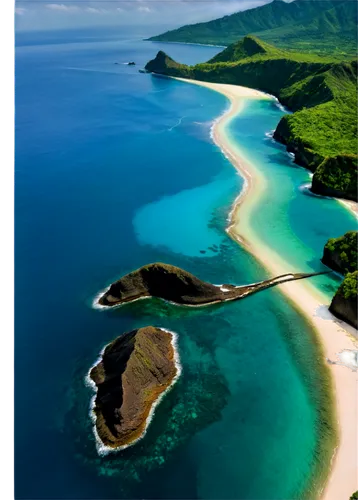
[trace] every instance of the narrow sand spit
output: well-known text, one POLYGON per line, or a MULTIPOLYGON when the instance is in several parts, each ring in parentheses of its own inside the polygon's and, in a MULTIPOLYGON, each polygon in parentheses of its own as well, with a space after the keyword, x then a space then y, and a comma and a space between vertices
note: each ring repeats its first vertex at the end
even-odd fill
MULTIPOLYGON (((274 251, 270 249, 250 227, 250 216, 254 207, 260 203, 260 198, 266 187, 265 177, 243 157, 238 146, 231 141, 226 130, 231 120, 242 110, 246 99, 270 99, 271 97, 259 91, 239 86, 196 81, 178 78, 178 80, 206 87, 223 94, 230 100, 231 106, 213 125, 213 137, 214 141, 244 178, 246 183, 243 191, 236 200, 230 216, 229 234, 241 244, 243 244, 272 275, 277 275, 296 271, 274 251)), ((357 372, 341 365, 329 363, 332 376, 336 403, 336 414, 339 431, 339 444, 332 461, 332 467, 324 490, 321 496, 322 500, 348 500, 352 493, 358 489, 357 444, 357 372)), ((330 361, 337 361, 337 354, 344 350, 352 350, 357 349, 356 341, 352 334, 357 333, 346 324, 334 318, 327 310, 328 300, 311 283, 301 281, 279 285, 280 289, 293 303, 308 320, 316 332, 323 346, 325 357, 330 361)), ((352 209, 352 203, 348 203, 347 208, 352 209)))

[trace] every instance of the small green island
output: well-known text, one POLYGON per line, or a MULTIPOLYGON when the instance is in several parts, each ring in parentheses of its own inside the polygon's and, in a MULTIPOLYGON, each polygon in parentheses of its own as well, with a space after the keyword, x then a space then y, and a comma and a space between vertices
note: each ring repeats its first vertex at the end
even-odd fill
POLYGON ((358 272, 357 267, 357 245, 358 241, 357 237, 358 231, 351 231, 338 238, 333 238, 328 241, 324 248, 324 252, 322 262, 334 270, 344 275, 344 279, 333 298, 329 310, 337 317, 345 321, 356 328, 358 328, 358 324, 357 317, 358 313, 357 308, 357 296, 358 292, 357 287, 358 272))
POLYGON ((151 73, 209 82, 239 85, 260 90, 276 96, 282 104, 288 107, 294 113, 283 115, 274 133, 274 138, 285 145, 288 151, 294 153, 296 163, 307 168, 313 172, 312 191, 318 194, 343 198, 357 201, 357 121, 356 117, 357 101, 357 60, 340 61, 335 58, 288 50, 276 47, 254 36, 249 35, 228 47, 207 62, 191 66, 178 63, 161 50, 153 60, 147 63, 145 70, 151 73))
POLYGON ((94 402, 93 412, 95 417, 96 432, 101 442, 107 449, 121 449, 133 444, 144 435, 154 408, 162 396, 174 382, 180 373, 180 367, 176 351, 174 334, 164 329, 148 326, 125 333, 107 345, 102 354, 100 360, 90 371, 89 376, 91 381, 95 384, 97 393, 94 402))

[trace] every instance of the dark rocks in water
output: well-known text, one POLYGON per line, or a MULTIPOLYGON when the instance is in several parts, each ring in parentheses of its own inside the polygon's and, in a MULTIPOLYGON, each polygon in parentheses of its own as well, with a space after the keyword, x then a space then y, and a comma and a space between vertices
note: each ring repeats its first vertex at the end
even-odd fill
POLYGON ((116 62, 113 64, 117 65, 120 63, 116 62))
POLYGON ((204 250, 200 250, 200 253, 204 254, 207 252, 204 250))
POLYGON ((174 333, 158 328, 150 326, 125 333, 106 346, 100 361, 91 370, 89 376, 97 387, 97 393, 93 410, 96 416, 96 428, 99 438, 105 446, 112 448, 125 447, 132 444, 142 436, 147 426, 151 410, 158 399, 168 388, 179 374, 175 359, 174 333))
POLYGON ((149 72, 144 69, 139 69, 139 71, 138 69, 139 73, 144 73, 144 74, 149 72))
POLYGON ((358 271, 351 273, 347 273, 342 283, 338 289, 333 299, 329 308, 330 312, 338 318, 343 320, 355 328, 358 329, 358 324, 357 295, 358 297, 357 283, 358 271))
POLYGON ((136 63, 132 61, 127 63, 129 65, 127 66, 132 66, 136 65, 136 63))
POLYGON ((160 263, 152 263, 126 275, 116 282, 99 298, 98 304, 109 307, 147 297, 156 297, 182 305, 195 306, 203 306, 231 300, 239 299, 261 290, 289 281, 313 276, 320 273, 305 274, 301 273, 284 275, 253 284, 238 287, 230 284, 214 285, 201 280, 185 270, 171 265, 160 263))

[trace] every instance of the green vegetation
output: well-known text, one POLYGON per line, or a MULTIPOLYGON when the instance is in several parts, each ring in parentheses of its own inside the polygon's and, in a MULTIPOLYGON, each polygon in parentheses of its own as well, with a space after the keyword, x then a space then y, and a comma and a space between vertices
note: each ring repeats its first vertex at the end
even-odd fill
POLYGON ((344 279, 333 298, 329 309, 335 315, 357 328, 357 296, 358 292, 357 288, 358 268, 358 251, 357 247, 358 241, 358 231, 351 231, 338 238, 332 238, 326 243, 322 260, 324 264, 345 275, 344 279))
POLYGON ((322 194, 353 199, 357 199, 357 61, 338 62, 334 59, 301 52, 291 52, 273 46, 253 36, 247 36, 238 42, 228 47, 206 63, 188 66, 177 63, 163 52, 159 52, 156 58, 147 64, 146 70, 151 72, 212 82, 236 84, 259 89, 277 96, 282 103, 296 112, 282 118, 275 132, 274 138, 287 145, 287 149, 295 153, 296 162, 316 172, 313 179, 313 191, 322 194))
POLYGON ((357 247, 358 243, 357 231, 350 231, 340 237, 336 238, 331 238, 326 244, 324 250, 323 262, 333 269, 343 274, 350 273, 357 271, 358 267, 357 261, 358 255, 357 247))
POLYGON ((358 500, 358 491, 354 492, 350 498, 350 500, 358 500))
POLYGON ((148 40, 159 41, 229 45, 244 36, 249 34, 258 36, 263 40, 276 45, 281 48, 292 50, 300 50, 321 55, 326 54, 333 54, 341 59, 356 55, 357 25, 357 2, 346 0, 299 0, 289 3, 277 0, 270 3, 262 6, 240 12, 211 21, 182 27, 151 38, 148 40))
POLYGON ((347 155, 345 156, 339 156, 325 159, 317 169, 312 180, 312 191, 318 193, 338 197, 344 197, 355 201, 357 194, 357 156, 353 155, 347 155))
POLYGON ((354 271, 353 273, 347 273, 343 281, 337 291, 336 294, 341 296, 345 299, 356 298, 357 296, 357 285, 358 271, 354 271))

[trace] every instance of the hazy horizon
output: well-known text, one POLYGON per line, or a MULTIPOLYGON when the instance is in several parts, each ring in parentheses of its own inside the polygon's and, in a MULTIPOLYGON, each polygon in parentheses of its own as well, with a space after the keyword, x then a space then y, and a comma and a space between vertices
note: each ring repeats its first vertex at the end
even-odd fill
POLYGON ((29 31, 90 28, 110 26, 117 27, 147 26, 160 27, 164 29, 172 29, 182 25, 208 21, 220 17, 259 6, 272 1, 272 0, 135 0, 126 1, 122 0, 99 0, 95 1, 79 0, 62 0, 56 3, 46 0, 20 0, 15 3, 15 25, 16 31, 29 31))

